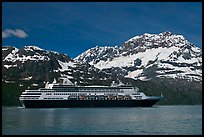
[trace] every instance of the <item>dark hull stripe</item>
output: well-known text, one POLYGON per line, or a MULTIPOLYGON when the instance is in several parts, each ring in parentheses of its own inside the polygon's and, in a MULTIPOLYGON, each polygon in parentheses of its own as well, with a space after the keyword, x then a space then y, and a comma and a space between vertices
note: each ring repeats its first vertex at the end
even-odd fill
POLYGON ((22 101, 21 99, 21 103, 24 104, 25 108, 61 108, 78 107, 151 107, 159 101, 159 99, 154 99, 156 100, 24 100, 22 101))

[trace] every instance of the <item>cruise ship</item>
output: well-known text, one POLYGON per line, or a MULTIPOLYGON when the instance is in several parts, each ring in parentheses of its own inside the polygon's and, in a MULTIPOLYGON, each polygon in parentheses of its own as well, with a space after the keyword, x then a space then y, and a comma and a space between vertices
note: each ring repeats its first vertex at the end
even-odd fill
POLYGON ((40 88, 36 90, 27 90, 23 91, 19 98, 21 103, 24 108, 59 108, 82 107, 151 107, 157 103, 157 102, 163 98, 163 96, 147 96, 136 87, 133 87, 129 85, 120 84, 118 85, 114 82, 112 82, 111 86, 81 86, 74 84, 67 78, 59 78, 59 83, 51 83, 53 84, 46 83, 45 88, 40 88))

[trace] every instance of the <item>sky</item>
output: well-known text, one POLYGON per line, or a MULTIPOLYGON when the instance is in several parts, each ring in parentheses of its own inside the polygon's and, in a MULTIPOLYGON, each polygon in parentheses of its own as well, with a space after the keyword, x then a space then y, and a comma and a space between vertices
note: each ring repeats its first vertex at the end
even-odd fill
POLYGON ((6 46, 9 45, 18 48, 31 45, 37 46, 43 49, 50 50, 66 54, 72 58, 74 58, 85 51, 96 46, 119 46, 132 37, 146 33, 154 34, 158 34, 166 31, 170 31, 174 34, 182 35, 189 41, 202 49, 202 2, 2 2, 2 46, 6 46))

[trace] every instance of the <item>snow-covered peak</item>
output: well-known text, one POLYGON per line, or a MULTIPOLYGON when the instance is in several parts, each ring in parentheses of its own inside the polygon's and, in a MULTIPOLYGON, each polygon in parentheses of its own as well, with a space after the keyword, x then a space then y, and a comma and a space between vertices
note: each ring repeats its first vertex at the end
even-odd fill
MULTIPOLYGON (((15 48, 15 47, 8 45, 4 46, 2 46, 2 51, 6 51, 12 48, 15 48)), ((18 48, 16 48, 16 49, 17 49, 18 48)))
POLYGON ((78 56, 75 60, 84 63, 88 63, 92 65, 98 69, 103 70, 117 68, 121 69, 121 72, 126 72, 126 77, 143 79, 149 75, 149 70, 147 74, 146 70, 148 70, 153 66, 157 68, 156 71, 154 69, 154 73, 158 73, 157 76, 158 77, 184 78, 184 74, 186 79, 193 79, 198 81, 202 80, 202 72, 201 68, 202 64, 202 50, 191 43, 185 39, 183 35, 177 35, 167 31, 162 33, 156 34, 152 34, 146 33, 142 35, 136 36, 132 38, 127 41, 120 47, 95 47, 90 49, 78 56))
MULTIPOLYGON (((46 50, 43 49, 38 47, 39 46, 24 46, 23 48, 19 48, 19 49, 12 46, 4 46, 2 47, 3 57, 2 55, 3 61, 7 62, 11 64, 11 62, 15 63, 16 61, 19 62, 24 63, 28 61, 32 61, 36 62, 41 61, 48 61, 52 59, 50 58, 55 58, 60 59, 61 57, 61 59, 65 57, 66 58, 67 56, 63 54, 58 53, 58 52, 46 50)), ((68 58, 67 60, 69 60, 68 58)))
POLYGON ((45 49, 42 49, 37 46, 24 46, 25 51, 26 50, 35 51, 39 50, 43 51, 45 49))
POLYGON ((183 35, 174 34, 168 31, 165 32, 157 34, 152 34, 146 33, 142 35, 136 36, 126 41, 124 45, 125 47, 129 46, 130 47, 144 47, 144 46, 148 48, 154 48, 167 46, 166 47, 176 46, 177 47, 181 47, 185 45, 192 45, 192 43, 191 43, 184 38, 183 35))
POLYGON ((102 47, 96 46, 96 47, 89 49, 75 58, 74 60, 82 63, 89 62, 95 63, 99 61, 100 60, 106 60, 111 57, 115 57, 119 55, 119 47, 117 46, 112 47, 110 46, 106 46, 102 47), (92 62, 93 61, 95 62, 92 62))
POLYGON ((143 35, 138 35, 133 37, 126 41, 126 43, 132 41, 134 41, 138 39, 143 38, 147 39, 156 40, 166 35, 167 36, 173 35, 172 34, 172 33, 168 31, 167 31, 165 32, 164 32, 157 34, 144 33, 143 35))

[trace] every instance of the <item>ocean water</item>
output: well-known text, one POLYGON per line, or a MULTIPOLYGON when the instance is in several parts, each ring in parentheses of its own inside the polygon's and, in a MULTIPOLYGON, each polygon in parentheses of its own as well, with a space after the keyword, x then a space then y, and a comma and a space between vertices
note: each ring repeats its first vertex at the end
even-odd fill
POLYGON ((5 135, 202 135, 202 105, 191 105, 189 106, 159 106, 151 107, 143 108, 145 107, 122 108, 65 108, 27 109, 15 107, 2 107, 2 134, 5 135))

